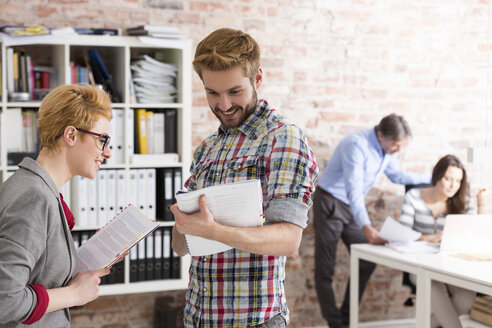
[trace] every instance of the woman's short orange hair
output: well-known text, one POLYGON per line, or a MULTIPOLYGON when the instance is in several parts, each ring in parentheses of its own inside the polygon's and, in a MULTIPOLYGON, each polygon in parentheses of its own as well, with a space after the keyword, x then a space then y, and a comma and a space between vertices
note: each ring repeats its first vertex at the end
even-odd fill
POLYGON ((40 137, 40 148, 45 148, 51 150, 56 150, 56 139, 62 135, 66 127, 71 125, 81 129, 90 130, 99 118, 104 117, 111 121, 112 115, 111 102, 110 97, 106 92, 94 86, 86 85, 62 85, 52 90, 42 101, 38 113, 37 126, 40 137))

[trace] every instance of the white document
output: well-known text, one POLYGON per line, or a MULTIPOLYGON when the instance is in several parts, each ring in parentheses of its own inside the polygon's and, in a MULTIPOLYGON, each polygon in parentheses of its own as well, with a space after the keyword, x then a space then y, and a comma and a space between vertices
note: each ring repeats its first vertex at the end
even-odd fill
MULTIPOLYGON (((198 199, 202 194, 206 195, 207 206, 217 222, 224 225, 239 227, 248 227, 261 226, 263 223, 262 198, 262 192, 261 185, 259 180, 249 180, 240 182, 228 184, 217 185, 190 192, 176 194, 176 198, 179 209, 184 212, 191 214, 199 211, 198 199)), ((205 239, 197 236, 189 235, 185 235, 186 241, 190 255, 195 256, 201 256, 223 252, 232 248, 232 247, 217 241, 205 239)))
POLYGON ((159 223, 153 221, 147 217, 133 205, 128 205, 124 210, 119 213, 77 249, 77 263, 74 274, 81 272, 109 267, 119 259, 125 252, 129 250, 153 231, 159 227, 159 223))
POLYGON ((440 250, 440 245, 437 243, 433 243, 425 241, 416 241, 407 243, 396 242, 392 242, 385 245, 391 248, 402 253, 428 253, 426 254, 438 253, 440 250))
POLYGON ((410 228, 403 225, 399 223, 391 217, 387 217, 382 227, 379 232, 380 237, 387 240, 389 242, 407 243, 415 241, 421 236, 421 233, 415 231, 410 228))

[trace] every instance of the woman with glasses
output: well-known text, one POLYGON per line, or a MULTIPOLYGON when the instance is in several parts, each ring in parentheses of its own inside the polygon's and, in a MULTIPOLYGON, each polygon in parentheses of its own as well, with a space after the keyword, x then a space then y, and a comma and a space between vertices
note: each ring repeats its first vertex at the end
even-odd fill
POLYGON ((6 181, 0 185, 0 327, 15 327, 35 323, 37 327, 70 327, 69 307, 83 305, 98 297, 100 278, 109 273, 109 269, 105 269, 80 273, 72 277, 76 262, 76 252, 70 232, 74 225, 74 218, 59 191, 63 185, 75 175, 94 178, 103 161, 111 156, 108 146, 110 139, 107 133, 112 115, 110 97, 103 91, 93 86, 65 85, 54 89, 44 98, 39 109, 37 125, 40 137, 40 153, 35 161, 26 157, 19 165, 19 169, 6 181))

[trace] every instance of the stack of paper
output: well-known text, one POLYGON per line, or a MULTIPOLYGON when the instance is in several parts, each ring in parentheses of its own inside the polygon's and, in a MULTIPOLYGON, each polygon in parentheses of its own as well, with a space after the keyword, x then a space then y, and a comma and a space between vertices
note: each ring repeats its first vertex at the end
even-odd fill
POLYGON ((132 79, 135 95, 138 103, 164 103, 175 102, 177 93, 176 83, 176 79, 178 68, 174 65, 161 62, 145 55, 133 61, 131 65, 132 79))
POLYGON ((388 242, 387 246, 403 253, 435 253, 439 251, 439 244, 430 243, 425 241, 416 241, 421 235, 421 233, 413 230, 399 223, 391 217, 387 217, 379 233, 380 237, 387 240, 388 242))
POLYGON ((421 233, 413 230, 399 223, 391 217, 387 217, 379 233, 380 237, 387 240, 390 244, 392 242, 403 243, 407 243, 415 241, 421 236, 421 233))
MULTIPOLYGON (((180 210, 189 214, 194 213, 199 211, 198 199, 202 194, 206 194, 206 199, 207 205, 216 222, 225 225, 239 227, 249 227, 260 226, 263 224, 262 197, 262 191, 260 181, 256 179, 232 183, 212 186, 191 192, 177 192, 176 197, 177 203, 180 210)), ((187 245, 190 255, 195 256, 201 256, 223 252, 233 248, 218 241, 205 239, 199 236, 185 235, 187 245)))

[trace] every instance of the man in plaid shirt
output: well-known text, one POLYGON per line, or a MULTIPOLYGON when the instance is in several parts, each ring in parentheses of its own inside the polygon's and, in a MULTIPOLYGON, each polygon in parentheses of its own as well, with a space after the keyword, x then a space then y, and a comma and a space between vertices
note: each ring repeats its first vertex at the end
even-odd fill
POLYGON ((195 151, 190 176, 185 185, 190 191, 214 185, 253 179, 259 179, 262 185, 265 222, 263 226, 250 228, 226 226, 215 222, 207 207, 204 194, 199 200, 200 212, 188 216, 179 210, 176 204, 170 207, 176 219, 173 231, 173 248, 180 256, 188 253, 183 234, 195 235, 230 245, 233 249, 213 255, 192 257, 189 288, 186 297, 184 321, 186 327, 285 327, 290 320, 284 290, 285 266, 286 256, 295 256, 301 240, 303 228, 307 226, 307 212, 312 203, 311 198, 318 172, 314 156, 302 131, 269 106, 265 100, 258 100, 256 90, 262 82, 262 71, 259 66, 260 52, 259 46, 251 36, 241 31, 230 29, 220 29, 212 33, 198 44, 193 64, 204 85, 209 105, 221 124, 217 132, 205 139, 195 151))

